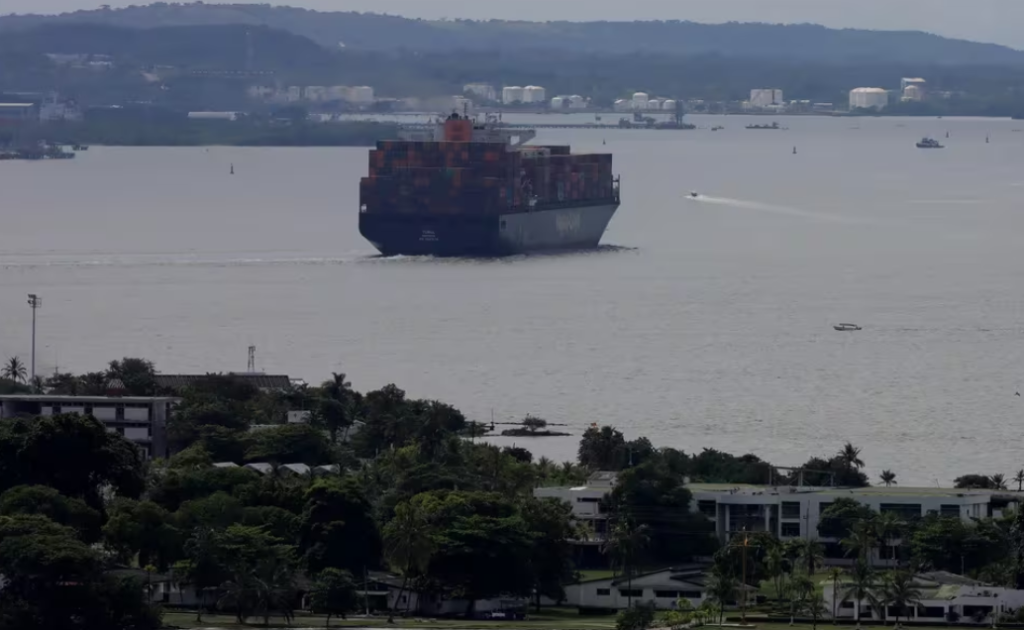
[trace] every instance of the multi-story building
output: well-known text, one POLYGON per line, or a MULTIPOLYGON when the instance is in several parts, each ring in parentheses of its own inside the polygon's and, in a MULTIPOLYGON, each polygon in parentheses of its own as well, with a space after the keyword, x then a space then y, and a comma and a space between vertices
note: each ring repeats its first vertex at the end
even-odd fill
POLYGON ((785 103, 782 89, 763 88, 761 89, 755 89, 751 90, 749 102, 752 108, 763 109, 768 109, 782 107, 785 103))
POLYGON ((471 83, 465 85, 463 89, 464 94, 468 94, 486 101, 494 101, 498 100, 497 91, 493 85, 482 83, 471 83))
MULTIPOLYGON (((896 487, 845 488, 841 487, 747 486, 734 484, 713 484, 694 483, 686 485, 693 495, 691 510, 702 513, 715 524, 715 532, 721 543, 726 544, 733 536, 743 533, 768 532, 782 540, 802 538, 819 539, 825 544, 826 554, 836 559, 845 557, 836 540, 819 536, 818 527, 824 511, 839 498, 852 499, 880 513, 893 513, 907 519, 935 514, 959 518, 967 522, 977 518, 1002 515, 1003 510, 1024 500, 1024 493, 1006 491, 896 487)), ((613 489, 617 481, 617 473, 601 472, 593 475, 586 485, 577 487, 536 488, 534 496, 559 498, 571 505, 575 519, 588 525, 599 542, 607 528, 608 515, 604 512, 602 499, 613 489)), ((883 563, 877 553, 874 562, 883 563)))
POLYGON ((173 408, 181 399, 170 397, 88 396, 26 395, 0 395, 0 419, 16 417, 46 417, 62 414, 90 415, 105 425, 109 431, 118 433, 138 445, 147 458, 168 457, 168 450, 166 426, 173 408))

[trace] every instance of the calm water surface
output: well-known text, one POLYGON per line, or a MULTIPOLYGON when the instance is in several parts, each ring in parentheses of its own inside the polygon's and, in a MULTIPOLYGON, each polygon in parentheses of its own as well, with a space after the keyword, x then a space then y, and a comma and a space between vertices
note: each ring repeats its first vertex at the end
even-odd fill
MULTIPOLYGON (((598 252, 485 261, 379 258, 357 231, 357 190, 367 162, 365 149, 93 149, 71 163, 0 164, 0 357, 29 355, 30 314, 24 295, 38 292, 45 300, 39 315, 39 370, 99 370, 111 357, 150 356, 162 371, 224 371, 244 369, 247 345, 257 345, 258 368, 317 381, 332 371, 346 371, 360 390, 396 382, 411 394, 449 400, 475 419, 506 419, 532 413, 581 430, 591 422, 615 424, 628 434, 690 451, 707 447, 755 453, 783 466, 835 451, 846 439, 862 446, 872 476, 884 467, 896 471, 901 484, 935 485, 967 472, 1010 474, 1024 466, 1020 446, 1024 382, 1024 208, 1024 121, 786 118, 787 131, 746 131, 747 118, 693 118, 703 129, 685 133, 556 130, 542 133, 540 142, 571 142, 577 150, 612 150, 625 199, 598 252), (948 144, 944 151, 919 151, 913 144, 927 134, 948 144), (834 333, 831 324, 850 321, 865 326, 860 333, 834 333), (685 199, 691 189, 706 195, 700 200, 685 199)), ((563 460, 574 456, 577 438, 536 441, 534 451, 563 460)))

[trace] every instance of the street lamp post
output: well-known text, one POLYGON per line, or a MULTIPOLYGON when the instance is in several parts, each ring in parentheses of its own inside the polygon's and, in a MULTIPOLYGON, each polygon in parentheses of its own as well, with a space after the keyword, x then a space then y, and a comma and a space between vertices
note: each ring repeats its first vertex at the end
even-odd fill
POLYGON ((41 305, 41 298, 35 294, 29 294, 28 299, 28 303, 32 310, 32 329, 31 352, 31 378, 30 383, 32 387, 35 387, 36 367, 36 311, 41 305))

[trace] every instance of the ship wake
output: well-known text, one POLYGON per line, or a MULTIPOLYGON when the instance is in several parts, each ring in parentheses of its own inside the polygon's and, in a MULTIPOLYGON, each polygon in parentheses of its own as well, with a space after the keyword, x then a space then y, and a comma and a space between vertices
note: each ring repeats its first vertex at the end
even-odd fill
POLYGON ((776 205, 746 200, 700 195, 696 197, 687 197, 692 202, 714 205, 726 206, 741 209, 795 217, 825 222, 851 224, 864 223, 861 221, 847 217, 824 213, 809 211, 797 208, 776 205))

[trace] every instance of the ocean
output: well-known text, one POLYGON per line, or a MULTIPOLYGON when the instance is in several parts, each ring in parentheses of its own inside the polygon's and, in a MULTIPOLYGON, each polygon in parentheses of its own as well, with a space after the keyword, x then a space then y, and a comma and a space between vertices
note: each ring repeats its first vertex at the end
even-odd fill
POLYGON ((343 371, 361 391, 395 382, 412 396, 449 401, 475 420, 511 422, 530 413, 567 426, 573 438, 498 439, 559 460, 574 459, 579 435, 591 423, 615 425, 627 435, 692 452, 710 447, 738 454, 752 452, 778 465, 798 465, 813 455, 831 455, 847 440, 862 448, 870 476, 891 468, 901 485, 945 486, 964 473, 1012 474, 1024 464, 1016 443, 1024 404, 1024 311, 1024 209, 1024 120, 780 117, 785 131, 753 131, 743 126, 772 119, 693 116, 700 129, 688 132, 542 130, 537 142, 572 144, 577 151, 613 151, 624 200, 598 251, 485 261, 379 257, 357 231, 358 183, 367 170, 366 149, 94 148, 70 162, 0 164, 0 357, 29 357, 31 313, 25 295, 38 293, 38 371, 96 371, 120 356, 147 356, 164 372, 244 371, 249 345, 256 345, 257 369, 316 382, 343 371), (945 150, 919 151, 913 144, 927 134, 948 145, 945 150), (834 332, 840 321, 860 324, 861 332, 834 332))

